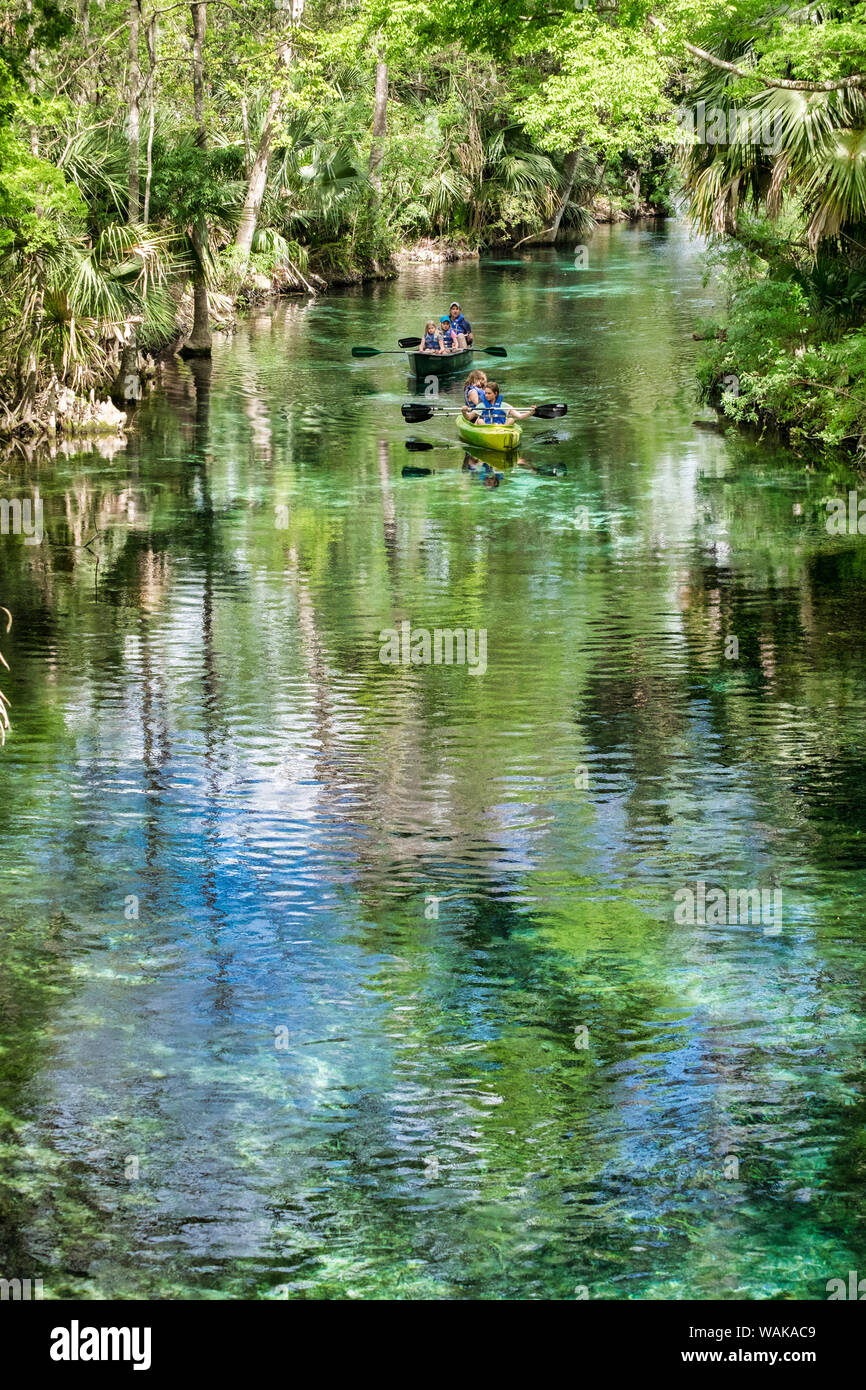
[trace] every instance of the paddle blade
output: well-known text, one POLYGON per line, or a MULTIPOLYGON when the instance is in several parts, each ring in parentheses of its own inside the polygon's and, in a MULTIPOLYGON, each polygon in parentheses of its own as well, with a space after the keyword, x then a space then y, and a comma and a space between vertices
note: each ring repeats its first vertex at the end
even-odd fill
POLYGON ((419 440, 410 439, 405 441, 405 448, 410 451, 418 452, 429 451, 435 447, 431 442, 419 440))
POLYGON ((507 350, 501 346, 489 346, 491 347, 473 349, 474 351, 483 353, 489 355, 503 358, 507 357, 507 350))
POLYGON ((403 477, 419 477, 430 476, 434 470, 423 467, 407 465, 402 468, 401 473, 403 477))
POLYGON ((353 346, 351 350, 351 355, 356 358, 361 358, 379 355, 379 350, 370 347, 360 346, 353 346))
POLYGON ((404 419, 409 423, 418 423, 429 420, 433 418, 434 412, 432 408, 419 405, 408 404, 401 407, 401 412, 404 419))
POLYGON ((420 337, 409 337, 397 339, 399 347, 406 349, 411 349, 420 347, 422 341, 420 337))
POLYGON ((536 407, 535 414, 536 418, 549 419, 560 418, 566 415, 568 407, 565 403, 552 403, 550 404, 543 404, 536 407))

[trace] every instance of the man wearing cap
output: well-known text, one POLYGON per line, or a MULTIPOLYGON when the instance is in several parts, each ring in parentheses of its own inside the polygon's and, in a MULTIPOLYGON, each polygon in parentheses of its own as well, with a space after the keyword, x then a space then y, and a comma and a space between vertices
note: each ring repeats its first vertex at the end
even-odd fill
POLYGON ((452 331, 458 335, 458 343, 462 346, 472 346, 472 336, 471 325, 462 313, 459 303, 453 302, 450 306, 449 314, 452 331), (459 342, 462 336, 463 342, 459 342))

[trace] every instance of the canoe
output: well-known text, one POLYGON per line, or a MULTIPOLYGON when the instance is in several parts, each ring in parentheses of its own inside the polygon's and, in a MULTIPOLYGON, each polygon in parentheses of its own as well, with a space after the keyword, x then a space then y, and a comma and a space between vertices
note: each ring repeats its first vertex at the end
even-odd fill
POLYGON ((495 424, 487 425, 470 423, 461 416, 457 421, 457 429, 460 439, 466 443, 482 449, 490 449, 500 452, 504 452, 514 449, 518 446, 522 431, 518 424, 495 424))
POLYGON ((474 352, 468 348, 463 350, 443 356, 414 352, 407 352, 410 370, 419 378, 430 375, 438 377, 450 375, 470 369, 474 352))

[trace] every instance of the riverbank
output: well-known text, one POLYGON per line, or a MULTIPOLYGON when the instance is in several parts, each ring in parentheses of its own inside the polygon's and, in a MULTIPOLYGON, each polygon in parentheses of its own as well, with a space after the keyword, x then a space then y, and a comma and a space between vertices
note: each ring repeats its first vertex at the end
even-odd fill
POLYGON ((775 434, 800 456, 832 462, 844 460, 862 469, 866 461, 866 343, 861 329, 834 330, 825 313, 817 312, 800 286, 767 276, 738 289, 731 299, 728 313, 703 324, 697 335, 704 343, 697 370, 700 398, 732 422, 775 434))

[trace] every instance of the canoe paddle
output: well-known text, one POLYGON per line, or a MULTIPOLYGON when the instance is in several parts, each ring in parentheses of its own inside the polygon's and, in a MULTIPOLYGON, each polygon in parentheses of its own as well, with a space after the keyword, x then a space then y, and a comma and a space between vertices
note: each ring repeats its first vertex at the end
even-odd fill
MULTIPOLYGON (((418 423, 431 419, 437 414, 451 414, 458 416, 463 412, 452 410, 448 410, 442 407, 426 406, 414 403, 401 405, 401 412, 407 423, 418 423)), ((567 413, 567 404, 561 403, 550 403, 536 406, 534 418, 551 419, 560 418, 567 413)))
MULTIPOLYGON (((402 348, 394 350, 381 350, 366 346, 352 346, 351 355, 356 358, 365 358, 380 355, 403 355, 403 351, 411 351, 413 347, 420 347, 420 339, 397 340, 404 344, 402 348)), ((507 357, 507 348, 500 346, 492 346, 484 348, 471 348, 472 353, 480 353, 503 358, 507 357)), ((439 354, 428 354, 432 357, 439 357, 439 354)))
MULTIPOLYGON (((499 345, 486 348, 478 348, 472 347, 468 349, 474 352, 478 352, 501 357, 507 357, 507 350, 499 345)), ((398 343, 400 347, 408 350, 420 348, 422 340, 418 337, 398 338, 398 343)), ((464 351, 467 349, 461 349, 457 351, 464 351)))
POLYGON ((352 346, 351 353, 353 357, 367 357, 379 355, 403 355, 404 352, 419 348, 422 341, 420 337, 398 338, 399 349, 393 350, 379 350, 371 347, 361 346, 352 346))

